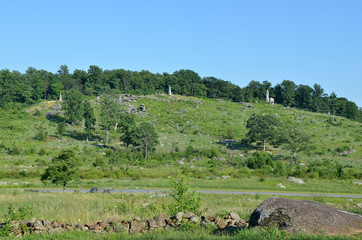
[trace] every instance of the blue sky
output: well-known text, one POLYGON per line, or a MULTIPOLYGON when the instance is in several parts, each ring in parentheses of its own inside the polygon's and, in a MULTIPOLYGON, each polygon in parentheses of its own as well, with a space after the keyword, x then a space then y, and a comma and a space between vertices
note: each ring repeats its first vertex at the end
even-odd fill
POLYGON ((346 97, 362 108, 362 1, 358 0, 337 1, 331 0, 291 0, 287 1, 273 0, 234 1, 228 0, 215 1, 211 0, 176 1, 146 0, 119 1, 65 0, 0 0, 0 69, 18 70, 23 73, 29 66, 49 71, 56 72, 62 64, 67 64, 71 71, 75 69, 88 69, 89 65, 96 65, 104 69, 148 70, 152 72, 173 72, 180 69, 190 69, 196 71, 201 77, 212 76, 223 79, 244 87, 252 80, 261 81, 267 80, 275 85, 285 79, 291 80, 298 84, 320 84, 329 95, 333 90, 339 97, 346 97))

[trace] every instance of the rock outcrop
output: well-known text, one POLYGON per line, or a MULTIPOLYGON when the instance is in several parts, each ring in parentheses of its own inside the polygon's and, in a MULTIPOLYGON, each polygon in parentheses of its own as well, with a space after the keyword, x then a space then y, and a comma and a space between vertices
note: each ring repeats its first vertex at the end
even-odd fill
POLYGON ((273 197, 265 200, 252 214, 249 223, 251 227, 264 226, 277 227, 291 232, 312 233, 319 233, 333 235, 349 235, 362 232, 362 216, 338 209, 326 206, 317 202, 305 200, 294 200, 277 197, 273 197))

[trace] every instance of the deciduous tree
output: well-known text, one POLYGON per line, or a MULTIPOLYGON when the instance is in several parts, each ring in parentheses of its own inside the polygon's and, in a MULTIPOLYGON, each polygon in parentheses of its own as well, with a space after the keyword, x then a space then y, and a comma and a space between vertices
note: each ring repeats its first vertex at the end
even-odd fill
POLYGON ((83 102, 83 109, 84 125, 85 130, 87 137, 87 142, 92 133, 92 132, 95 128, 96 119, 94 114, 94 110, 91 104, 88 100, 87 100, 83 102))
POLYGON ((64 192, 68 183, 75 177, 76 173, 76 169, 77 163, 75 159, 74 152, 70 150, 64 150, 55 158, 53 158, 51 164, 47 167, 45 171, 41 176, 41 181, 44 183, 49 181, 52 183, 56 184, 60 184, 63 186, 63 190, 64 192))
POLYGON ((261 142, 263 145, 263 149, 265 152, 265 144, 267 143, 274 144, 276 143, 279 123, 277 119, 275 117, 268 115, 262 116, 264 115, 254 115, 247 120, 246 128, 248 129, 246 136, 249 143, 257 142, 261 142))

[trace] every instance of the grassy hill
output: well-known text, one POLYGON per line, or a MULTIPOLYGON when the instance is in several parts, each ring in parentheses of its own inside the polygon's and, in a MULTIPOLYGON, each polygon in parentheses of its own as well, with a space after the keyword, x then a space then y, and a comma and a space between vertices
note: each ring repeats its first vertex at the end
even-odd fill
MULTIPOLYGON (((144 121, 152 123, 155 127, 159 136, 159 143, 155 154, 151 156, 147 163, 142 162, 141 158, 127 150, 119 141, 120 132, 112 131, 110 146, 103 146, 103 140, 106 134, 97 126, 95 134, 96 138, 87 143, 82 134, 83 130, 82 124, 75 126, 67 126, 65 134, 61 139, 56 132, 57 123, 47 113, 54 114, 58 102, 52 101, 44 102, 25 110, 0 110, 0 179, 21 178, 38 178, 47 164, 63 149, 74 149, 82 163, 80 174, 81 179, 108 178, 123 178, 131 177, 137 179, 141 177, 160 178, 180 172, 190 174, 195 177, 206 178, 228 175, 235 177, 243 176, 243 165, 249 156, 260 148, 240 144, 247 131, 246 126, 247 119, 254 114, 267 114, 275 116, 282 122, 290 121, 300 125, 311 136, 310 141, 311 145, 310 150, 297 154, 302 167, 314 162, 327 168, 329 164, 339 164, 360 174, 362 167, 362 124, 342 117, 329 116, 325 114, 314 113, 281 106, 262 103, 235 103, 223 100, 200 99, 175 95, 171 97, 166 95, 151 95, 149 96, 127 97, 123 96, 120 107, 134 109, 137 123, 144 121), (45 141, 36 141, 35 136, 39 128, 43 128, 49 133, 45 141), (186 146, 191 146, 197 153, 189 157, 185 157, 186 146), (146 112, 138 111, 140 104, 145 104, 146 112), (356 150, 349 154, 339 154, 347 150, 356 150), (183 159, 184 164, 177 163, 183 159), (35 114, 39 110, 41 114, 35 114)), ((273 155, 275 160, 281 160, 287 164, 292 157, 291 153, 281 147, 277 148, 267 145, 267 151, 273 155)), ((95 99, 91 99, 98 117, 100 106, 95 99)), ((55 118, 62 118, 61 114, 55 118)))

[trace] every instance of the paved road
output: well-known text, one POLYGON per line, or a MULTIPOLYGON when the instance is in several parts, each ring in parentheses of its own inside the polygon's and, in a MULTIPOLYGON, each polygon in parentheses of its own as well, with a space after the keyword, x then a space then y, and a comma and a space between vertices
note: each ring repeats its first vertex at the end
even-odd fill
MULTIPOLYGON (((350 198, 362 198, 362 195, 355 195, 347 194, 349 195, 339 194, 334 194, 302 193, 280 192, 260 192, 238 191, 232 191, 212 190, 198 190, 197 192, 209 194, 248 194, 253 195, 260 194, 258 195, 290 196, 302 196, 323 197, 327 197, 350 198)), ((167 192, 169 190, 155 189, 113 189, 110 191, 115 192, 121 192, 128 193, 132 192, 141 193, 167 192)), ((27 190, 25 191, 44 192, 62 192, 62 190, 58 189, 38 189, 36 190, 27 190)), ((77 191, 80 192, 90 192, 90 190, 88 189, 81 189, 79 190, 66 190, 66 192, 73 192, 77 191)), ((103 192, 102 188, 98 191, 103 192)))

